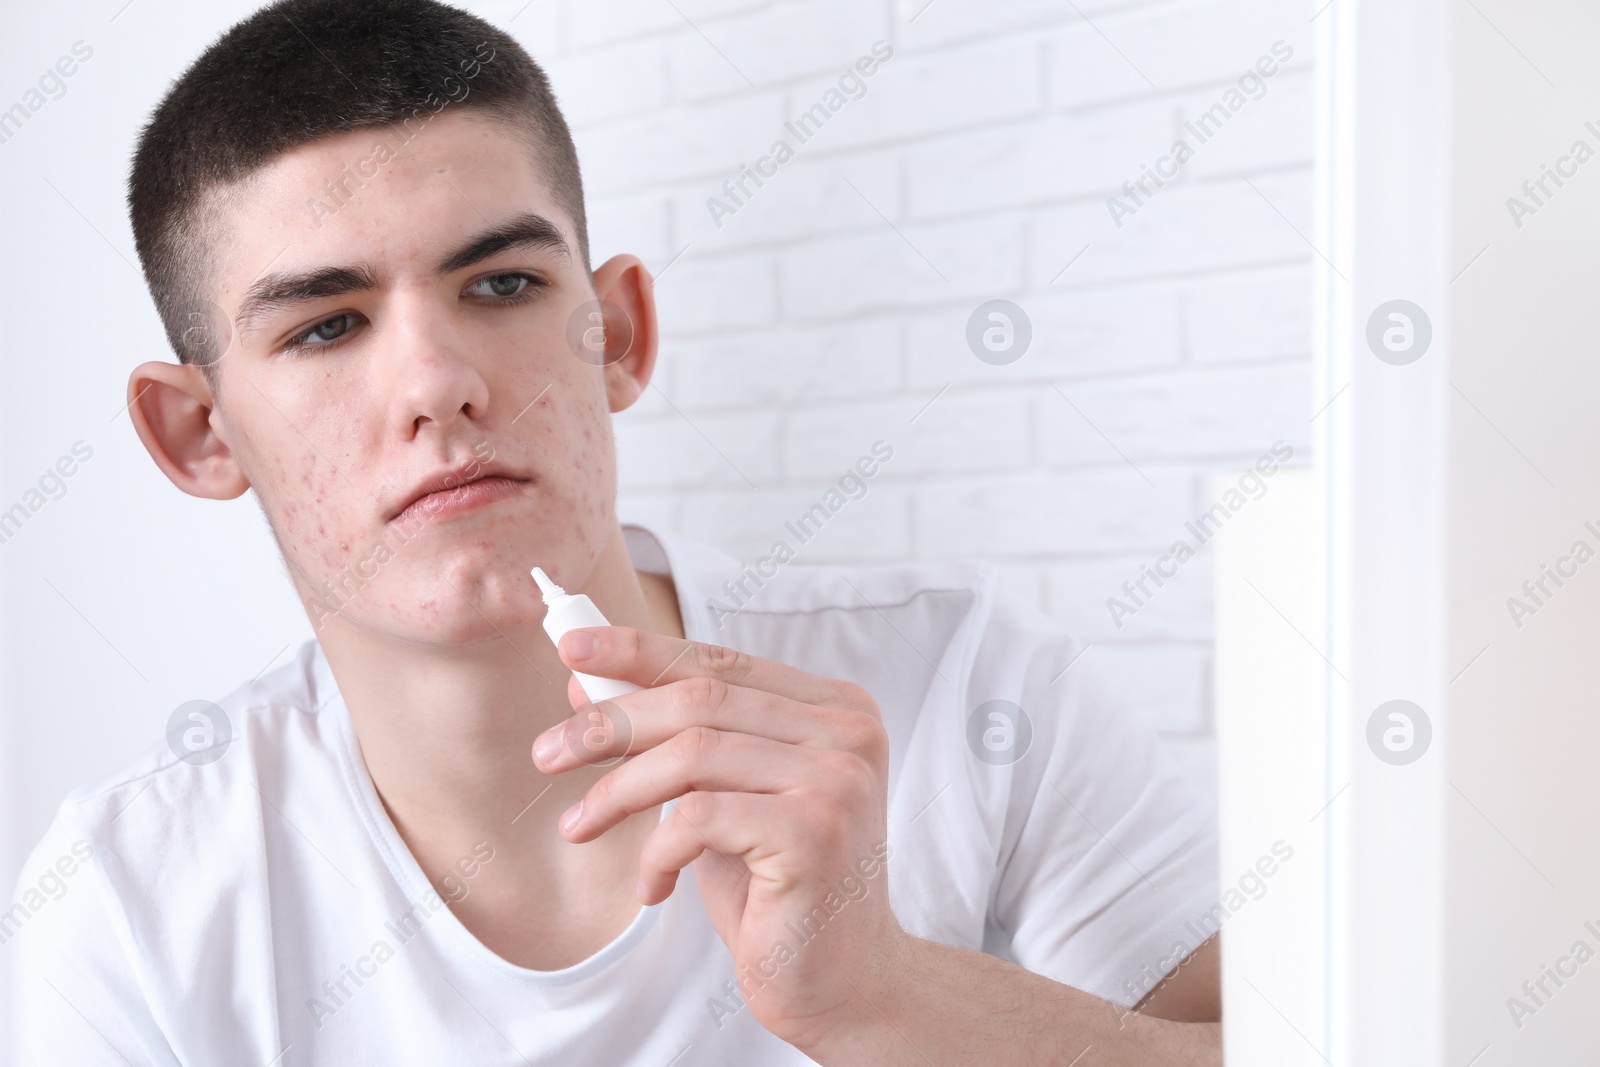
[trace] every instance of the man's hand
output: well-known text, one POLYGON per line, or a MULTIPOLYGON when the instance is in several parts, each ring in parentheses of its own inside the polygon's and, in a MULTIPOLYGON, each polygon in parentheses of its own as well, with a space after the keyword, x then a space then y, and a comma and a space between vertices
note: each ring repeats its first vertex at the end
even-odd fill
MULTIPOLYGON (((534 763, 547 774, 626 757, 561 818, 562 833, 573 842, 591 841, 629 816, 681 797, 642 848, 639 899, 648 905, 668 897, 682 868, 692 862, 709 918, 734 957, 741 996, 762 1026, 820 1062, 834 1065, 959 1063, 1058 1064, 1098 1067, 1221 1064, 1220 1032, 1216 1023, 1181 1023, 1134 1013, 989 955, 912 937, 899 926, 888 905, 886 827, 888 742, 874 698, 859 686, 732 650, 624 627, 571 630, 561 641, 562 660, 575 671, 634 682, 646 688, 595 706, 572 678, 568 695, 578 714, 536 738, 534 763)), ((1214 1018, 1214 976, 1195 1004, 1174 1004, 1176 1018, 1214 1018)), ((1215 946, 1197 956, 1209 976, 1215 964, 1215 946)))
POLYGON ((574 671, 631 681, 648 688, 593 706, 573 678, 568 695, 579 714, 539 736, 534 745, 535 765, 549 774, 628 755, 560 819, 562 833, 573 842, 590 841, 628 817, 675 798, 682 798, 643 846, 638 894, 642 904, 657 903, 672 893, 680 869, 692 862, 708 916, 733 955, 741 994, 761 1025, 802 1050, 815 1046, 829 1031, 873 1009, 864 999, 899 970, 910 940, 890 912, 887 893, 887 738, 876 702, 862 687, 737 651, 625 627, 599 627, 570 631, 560 643, 561 658, 574 671))

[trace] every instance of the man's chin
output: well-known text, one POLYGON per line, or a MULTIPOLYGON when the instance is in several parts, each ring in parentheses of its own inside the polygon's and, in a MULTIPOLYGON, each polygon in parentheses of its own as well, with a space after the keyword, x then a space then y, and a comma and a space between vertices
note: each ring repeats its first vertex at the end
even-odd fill
POLYGON ((321 637, 330 626, 424 644, 460 645, 497 637, 538 624, 544 613, 536 586, 521 564, 504 560, 494 546, 480 540, 451 546, 448 551, 389 562, 384 569, 405 567, 407 574, 377 571, 357 582, 325 582, 322 592, 305 597, 305 606, 314 630, 321 637))

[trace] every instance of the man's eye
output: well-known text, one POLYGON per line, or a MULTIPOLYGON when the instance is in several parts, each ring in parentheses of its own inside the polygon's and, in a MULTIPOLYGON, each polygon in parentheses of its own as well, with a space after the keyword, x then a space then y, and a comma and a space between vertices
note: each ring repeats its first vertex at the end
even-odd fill
POLYGON ((287 348, 314 347, 327 344, 338 339, 350 329, 355 316, 347 312, 323 321, 290 339, 287 348))
POLYGON ((526 274, 514 273, 507 273, 486 277, 472 284, 468 289, 473 295, 490 297, 507 298, 522 295, 533 286, 534 280, 526 274))

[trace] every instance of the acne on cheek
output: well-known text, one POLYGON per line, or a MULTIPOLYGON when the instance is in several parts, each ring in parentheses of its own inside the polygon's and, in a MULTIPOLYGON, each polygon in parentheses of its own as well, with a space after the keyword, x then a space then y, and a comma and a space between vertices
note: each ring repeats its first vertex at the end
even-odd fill
MULTIPOLYGON (((595 455, 593 448, 585 448, 576 461, 578 494, 575 511, 597 529, 600 523, 609 520, 609 507, 607 499, 607 487, 602 476, 604 465, 595 455)), ((584 435, 586 439, 593 440, 593 433, 586 429, 584 435)))
MULTIPOLYGON (((275 464, 284 498, 277 519, 288 548, 309 562, 314 559, 323 575, 337 573, 347 560, 349 543, 329 544, 328 514, 322 503, 340 498, 339 475, 328 470, 326 464, 315 455, 304 455, 299 464, 299 490, 294 489, 285 464, 280 460, 275 464), (314 521, 316 534, 309 532, 314 521)), ((312 578, 322 577, 313 573, 312 578)))

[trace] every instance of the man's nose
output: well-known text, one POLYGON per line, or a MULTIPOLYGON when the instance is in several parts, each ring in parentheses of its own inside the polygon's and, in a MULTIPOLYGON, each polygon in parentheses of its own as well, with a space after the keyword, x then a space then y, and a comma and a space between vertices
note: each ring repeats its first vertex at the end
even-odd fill
POLYGON ((390 357, 391 391, 395 428, 406 439, 423 432, 430 423, 437 430, 449 430, 458 415, 477 422, 486 414, 489 401, 488 383, 474 360, 480 354, 471 347, 467 328, 451 310, 417 299, 398 307, 391 318, 390 357))

